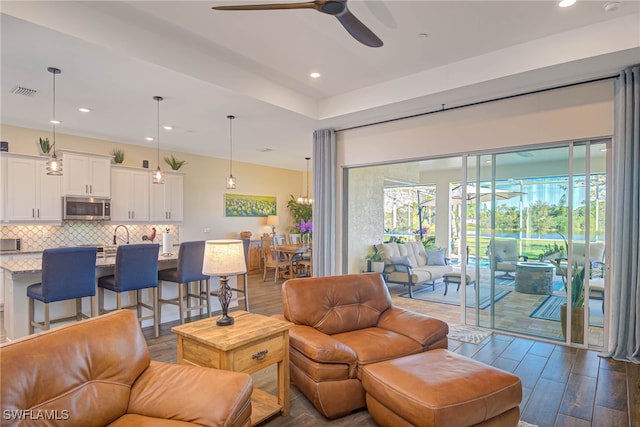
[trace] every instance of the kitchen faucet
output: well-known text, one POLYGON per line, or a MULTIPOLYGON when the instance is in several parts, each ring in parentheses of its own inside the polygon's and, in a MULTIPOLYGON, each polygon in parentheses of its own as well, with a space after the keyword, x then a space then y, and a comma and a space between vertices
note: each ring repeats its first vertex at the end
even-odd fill
POLYGON ((129 232, 128 228, 124 225, 119 225, 114 229, 113 240, 113 244, 116 245, 117 243, 117 239, 124 240, 121 238, 117 237, 117 232, 120 227, 124 228, 124 229, 126 232, 126 239, 125 243, 127 244, 131 243, 129 241, 130 235, 129 237, 129 232))

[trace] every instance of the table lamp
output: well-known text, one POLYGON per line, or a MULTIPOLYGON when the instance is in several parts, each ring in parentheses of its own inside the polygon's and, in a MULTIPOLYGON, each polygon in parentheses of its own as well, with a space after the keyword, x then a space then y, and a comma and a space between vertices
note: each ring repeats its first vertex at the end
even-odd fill
POLYGON ((275 226, 279 225, 279 217, 275 215, 270 215, 268 216, 267 217, 267 225, 271 225, 272 227, 272 235, 275 235, 275 226))
POLYGON ((222 316, 216 321, 216 325, 221 326, 228 326, 234 324, 234 319, 228 315, 228 308, 232 295, 231 289, 228 284, 228 276, 238 275, 246 273, 246 268, 243 243, 241 240, 210 240, 206 241, 202 272, 204 275, 219 277, 219 283, 218 297, 222 310, 222 316))

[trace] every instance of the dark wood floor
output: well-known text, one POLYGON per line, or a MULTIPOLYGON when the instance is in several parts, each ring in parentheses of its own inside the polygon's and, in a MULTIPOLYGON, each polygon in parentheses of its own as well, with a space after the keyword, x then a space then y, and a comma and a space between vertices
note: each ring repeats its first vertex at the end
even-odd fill
MULTIPOLYGON (((640 427, 640 366, 598 357, 596 352, 546 343, 494 333, 478 344, 472 344, 449 340, 450 350, 516 374, 520 377, 523 385, 523 399, 520 406, 522 420, 542 427, 561 426, 584 427, 640 427)), ((263 426, 376 426, 366 410, 358 411, 340 419, 332 421, 325 420, 301 393, 292 384, 291 389, 291 414, 286 417, 278 416, 264 422, 263 426)), ((280 289, 281 281, 262 282, 262 275, 251 275, 249 279, 249 307, 251 312, 269 315, 282 312, 280 289)), ((152 359, 160 361, 176 362, 176 338, 170 330, 173 324, 161 326, 161 337, 153 339, 150 328, 144 328, 152 359)), ((390 289, 395 304, 446 319, 442 305, 397 297, 401 290, 390 289)), ((275 391, 275 372, 272 367, 254 374, 254 384, 268 391, 275 391)))

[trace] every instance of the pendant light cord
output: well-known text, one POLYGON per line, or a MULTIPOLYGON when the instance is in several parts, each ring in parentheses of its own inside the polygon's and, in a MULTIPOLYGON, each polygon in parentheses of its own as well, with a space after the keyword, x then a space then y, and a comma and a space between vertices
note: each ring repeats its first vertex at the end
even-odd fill
POLYGON ((157 165, 159 169, 159 156, 160 130, 159 132, 160 124, 160 119, 159 104, 162 99, 161 97, 155 97, 155 98, 157 102, 157 165))
POLYGON ((233 155, 232 134, 232 122, 235 117, 236 116, 230 115, 226 116, 229 120, 230 125, 229 126, 229 131, 230 151, 230 167, 229 165, 230 173, 230 178, 232 175, 232 161, 233 155))
POLYGON ((55 156, 56 136, 56 102, 56 83, 55 85, 56 77, 56 73, 52 71, 53 79, 53 105, 52 109, 53 115, 52 123, 53 127, 52 136, 53 134, 53 143, 52 147, 53 151, 53 155, 55 156))
POLYGON ((306 198, 309 199, 309 162, 310 158, 308 157, 306 158, 305 158, 307 162, 306 169, 306 198))

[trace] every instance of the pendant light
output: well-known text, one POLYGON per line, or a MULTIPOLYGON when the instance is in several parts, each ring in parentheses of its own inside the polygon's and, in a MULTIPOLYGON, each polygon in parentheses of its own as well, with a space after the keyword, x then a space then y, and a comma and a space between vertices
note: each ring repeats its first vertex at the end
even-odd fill
POLYGON ((47 175, 62 175, 62 160, 57 157, 55 149, 56 149, 56 125, 60 123, 56 118, 56 102, 55 79, 56 75, 61 73, 60 69, 53 67, 48 67, 47 69, 53 76, 53 113, 52 117, 51 122, 53 126, 53 141, 51 149, 51 153, 46 163, 46 167, 47 175))
POLYGON ((302 205, 306 205, 309 206, 313 204, 313 199, 309 197, 309 163, 310 157, 306 157, 305 160, 307 161, 306 172, 306 193, 305 197, 301 196, 297 198, 297 203, 302 205))
POLYGON ((232 138, 232 121, 236 117, 232 115, 228 115, 226 119, 229 119, 229 131, 230 149, 230 153, 229 168, 230 172, 226 182, 226 189, 236 189, 236 179, 232 173, 232 155, 233 151, 232 138))
POLYGON ((156 171, 154 171, 152 180, 153 184, 164 184, 164 176, 161 170, 159 161, 160 155, 160 109, 159 105, 163 98, 159 96, 154 96, 153 98, 157 103, 157 167, 156 171))

